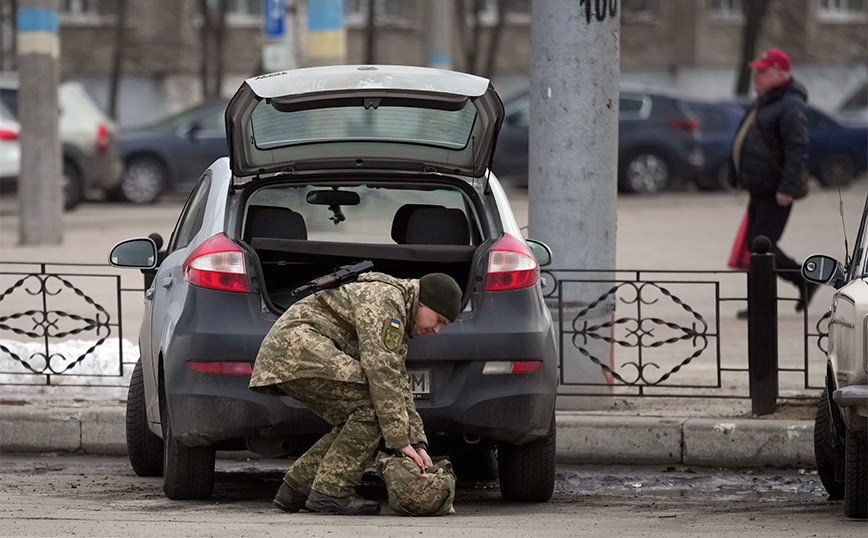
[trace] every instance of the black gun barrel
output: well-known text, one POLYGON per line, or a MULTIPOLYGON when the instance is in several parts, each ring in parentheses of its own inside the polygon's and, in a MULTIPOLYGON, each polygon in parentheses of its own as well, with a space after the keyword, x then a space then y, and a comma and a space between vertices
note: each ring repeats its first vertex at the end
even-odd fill
POLYGON ((291 295, 295 297, 310 292, 333 288, 352 280, 355 280, 359 275, 372 269, 374 265, 372 261, 367 260, 358 263, 342 266, 333 273, 318 277, 291 291, 291 295))

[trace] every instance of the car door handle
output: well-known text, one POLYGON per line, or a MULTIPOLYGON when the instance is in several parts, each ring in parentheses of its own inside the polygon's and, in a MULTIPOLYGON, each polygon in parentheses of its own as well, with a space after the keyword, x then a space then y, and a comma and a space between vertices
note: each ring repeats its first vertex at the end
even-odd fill
POLYGON ((168 289, 172 287, 174 280, 172 277, 167 277, 162 280, 162 287, 168 289))
POLYGON ((154 287, 151 287, 145 291, 145 299, 148 300, 153 300, 155 289, 154 287))

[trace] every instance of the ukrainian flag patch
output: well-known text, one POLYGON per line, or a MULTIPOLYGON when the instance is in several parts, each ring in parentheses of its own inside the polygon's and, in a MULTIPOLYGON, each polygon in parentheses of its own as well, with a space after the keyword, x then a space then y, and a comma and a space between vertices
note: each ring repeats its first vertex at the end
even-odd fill
POLYGON ((391 327, 398 329, 400 328, 400 321, 399 321, 395 319, 391 319, 390 324, 391 327))

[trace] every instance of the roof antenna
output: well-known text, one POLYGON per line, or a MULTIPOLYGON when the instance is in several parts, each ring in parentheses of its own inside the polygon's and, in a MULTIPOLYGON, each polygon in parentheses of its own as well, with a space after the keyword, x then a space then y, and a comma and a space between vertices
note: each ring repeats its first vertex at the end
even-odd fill
POLYGON ((845 250, 845 267, 850 267, 851 261, 850 250, 848 244, 847 234, 846 229, 846 224, 844 218, 844 209, 843 198, 842 200, 840 181, 837 184, 837 189, 839 197, 839 211, 842 221, 842 225, 844 238, 845 250))

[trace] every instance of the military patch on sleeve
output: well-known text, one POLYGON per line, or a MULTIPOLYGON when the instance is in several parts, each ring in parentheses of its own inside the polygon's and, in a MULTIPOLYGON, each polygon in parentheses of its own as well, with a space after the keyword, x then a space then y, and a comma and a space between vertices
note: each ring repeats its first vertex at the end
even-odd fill
POLYGON ((395 351, 400 347, 403 341, 403 328, 401 322, 395 319, 390 319, 386 321, 383 333, 383 344, 385 348, 390 351, 395 351))

